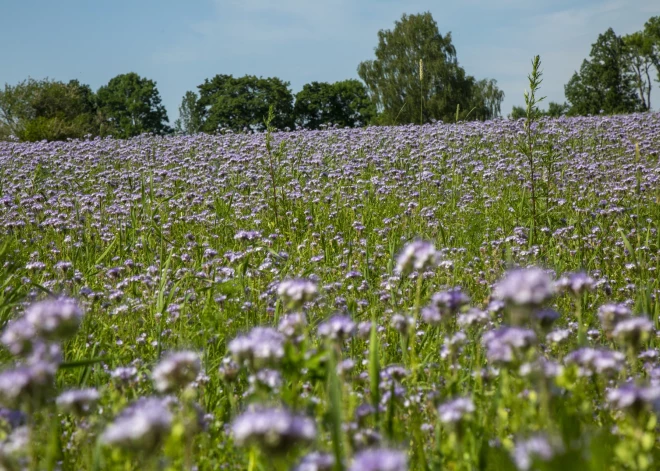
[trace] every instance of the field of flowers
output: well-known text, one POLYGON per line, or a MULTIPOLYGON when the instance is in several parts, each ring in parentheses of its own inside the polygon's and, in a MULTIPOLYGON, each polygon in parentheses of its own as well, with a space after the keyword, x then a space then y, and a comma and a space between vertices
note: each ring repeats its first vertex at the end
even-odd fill
POLYGON ((534 171, 520 151, 525 134, 522 121, 354 129, 269 134, 90 140, 61 143, 0 143, 0 469, 125 470, 175 469, 387 471, 437 469, 464 470, 575 470, 660 469, 660 337, 660 114, 626 116, 544 120, 534 126, 534 171))

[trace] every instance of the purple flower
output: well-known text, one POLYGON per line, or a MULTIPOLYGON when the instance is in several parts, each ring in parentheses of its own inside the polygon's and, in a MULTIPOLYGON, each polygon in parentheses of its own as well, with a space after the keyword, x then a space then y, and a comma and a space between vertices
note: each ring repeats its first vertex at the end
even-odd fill
POLYGON ((620 321, 630 318, 632 314, 631 310, 624 304, 611 304, 605 304, 599 307, 597 314, 600 320, 603 330, 608 336, 612 334, 613 330, 620 321))
POLYGON ((355 333, 356 325, 348 316, 337 314, 332 317, 318 326, 318 334, 322 337, 328 338, 335 341, 342 341, 351 337, 355 333))
POLYGON ((512 306, 530 308, 539 307, 553 296, 553 284, 549 275, 544 271, 539 268, 531 267, 531 268, 511 270, 505 276, 495 287, 494 296, 512 306))
POLYGON ((42 401, 46 399, 54 387, 54 379, 57 367, 51 363, 43 362, 36 362, 27 366, 22 366, 12 369, 3 371, 0 375, 0 403, 6 406, 11 407, 23 404, 24 402, 34 404, 42 401))
POLYGON ((608 391, 607 396, 607 401, 613 408, 627 412, 635 416, 645 410, 658 409, 660 405, 660 386, 650 386, 642 387, 631 384, 626 384, 618 388, 608 391))
POLYGON ((239 336, 229 342, 228 349, 238 363, 248 362, 257 367, 277 364, 284 356, 285 337, 274 329, 266 327, 254 327, 247 335, 239 336))
POLYGON ((64 298, 63 299, 49 300, 36 303, 30 306, 25 313, 25 318, 27 322, 33 326, 39 336, 49 340, 66 340, 76 333, 82 321, 83 316, 83 312, 73 300, 64 298))
POLYGON ((238 446, 256 445, 266 452, 273 453, 285 452, 292 448, 312 442, 316 436, 316 427, 314 421, 304 416, 294 414, 287 410, 279 408, 256 408, 247 411, 236 418, 232 424, 232 429, 235 442, 238 446))
POLYGON ((0 341, 7 347, 11 354, 16 355, 21 355, 30 353, 33 348, 33 343, 35 340, 37 335, 35 327, 23 317, 21 317, 8 323, 4 330, 0 341))
POLYGON ((453 424, 462 420, 465 416, 475 412, 475 407, 471 398, 462 397, 451 400, 440 405, 438 409, 439 418, 442 423, 449 424, 453 424))
POLYGON ((61 410, 79 416, 86 416, 97 403, 100 397, 100 395, 96 389, 90 388, 88 389, 72 390, 66 391, 58 396, 56 400, 56 403, 61 410))
POLYGON ((318 289, 316 284, 313 281, 305 279, 291 279, 289 280, 284 280, 278 285, 277 292, 286 306, 291 309, 300 308, 305 302, 309 302, 315 299, 318 293, 318 289))
POLYGON ((408 471, 408 466, 406 453, 402 451, 384 448, 375 448, 361 451, 356 454, 348 471, 408 471))
POLYGON ((153 452, 170 432, 172 423, 172 415, 168 409, 165 401, 157 398, 141 398, 125 408, 105 430, 100 438, 103 444, 131 450, 137 450, 153 452))
POLYGON ((634 317, 622 320, 618 322, 612 332, 612 336, 618 341, 627 346, 632 347, 637 350, 645 343, 649 340, 650 336, 654 329, 653 323, 648 319, 644 317, 634 317))
POLYGON ((485 333, 482 337, 482 343, 487 349, 486 355, 489 361, 496 363, 510 363, 520 359, 521 355, 535 344, 537 339, 533 330, 517 327, 507 327, 505 326, 485 333))
POLYGON ((405 246, 402 252, 398 256, 396 264, 396 272, 406 275, 412 271, 422 272, 437 267, 440 261, 440 254, 436 250, 433 243, 417 240, 405 246))
POLYGON ((579 368, 578 373, 582 376, 589 376, 593 374, 612 376, 618 374, 623 368, 625 364, 625 356, 620 352, 604 349, 582 348, 569 353, 564 359, 565 364, 576 364, 579 368))
POLYGON ((450 290, 438 292, 431 297, 431 304, 436 306, 442 313, 453 315, 457 313, 462 307, 467 305, 470 301, 469 296, 462 292, 460 288, 454 288, 450 290))
POLYGON ((487 312, 481 310, 477 308, 470 308, 467 312, 459 314, 457 318, 457 323, 459 327, 482 326, 486 325, 489 321, 490 317, 487 312))
POLYGON ((547 462, 553 459, 556 453, 563 448, 558 442, 552 441, 543 435, 536 435, 525 440, 517 441, 512 453, 513 459, 518 469, 522 471, 527 471, 531 469, 533 464, 538 461, 547 462))
POLYGON ((303 457, 297 465, 293 469, 293 471, 332 471, 334 467, 335 461, 333 455, 326 453, 312 452, 303 457))
POLYGON ((305 314, 301 312, 293 312, 295 313, 284 314, 280 319, 278 326, 278 331, 289 338, 293 338, 302 334, 307 324, 307 322, 305 314))
POLYGON ((159 364, 154 369, 152 375, 156 390, 160 392, 171 392, 184 387, 195 381, 201 370, 201 363, 199 357, 195 352, 187 351, 171 353, 161 360, 159 364))
POLYGON ((575 296, 580 296, 585 292, 594 290, 595 282, 590 276, 583 272, 578 272, 576 273, 568 273, 559 278, 555 283, 555 290, 558 292, 569 292, 575 296))

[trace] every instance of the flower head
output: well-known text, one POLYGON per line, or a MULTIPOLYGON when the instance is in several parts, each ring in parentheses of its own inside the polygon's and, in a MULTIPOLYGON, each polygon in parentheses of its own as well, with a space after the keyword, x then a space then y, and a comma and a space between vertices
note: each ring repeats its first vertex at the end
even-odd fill
POLYGON ((255 444, 264 451, 272 453, 281 453, 300 445, 309 443, 316 438, 316 427, 313 420, 304 416, 294 414, 287 410, 280 408, 256 408, 247 411, 236 418, 232 424, 232 429, 235 442, 240 446, 255 444))
POLYGON ((284 357, 284 353, 285 337, 274 329, 267 327, 254 327, 248 334, 236 337, 229 343, 228 348, 232 355, 238 363, 242 363, 246 361, 257 367, 261 367, 276 364, 284 357))
POLYGON ((432 243, 420 240, 416 240, 405 246, 403 250, 399 255, 397 259, 396 269, 398 273, 405 275, 413 271, 422 272, 437 267, 440 261, 440 254, 436 251, 435 247, 432 243))
POLYGON ((48 340, 66 340, 76 333, 83 319, 83 312, 77 304, 71 299, 64 298, 39 302, 32 305, 26 310, 25 315, 26 321, 33 326, 38 335, 48 340))
POLYGON ((471 414, 476 409, 471 398, 462 397, 451 400, 440 405, 438 409, 440 421, 446 424, 451 424, 459 422, 467 415, 471 414))
POLYGON ((551 298, 553 294, 553 284, 549 275, 544 271, 539 268, 531 267, 531 268, 511 270, 505 276, 495 287, 494 296, 499 299, 514 307, 533 308, 540 307, 545 302, 551 298))
POLYGON ((194 381, 201 371, 201 365, 199 357, 195 352, 187 351, 182 351, 169 354, 154 368, 152 375, 156 389, 160 392, 170 392, 185 387, 194 381))
POLYGON ((71 413, 75 415, 82 416, 87 415, 99 400, 100 396, 97 390, 90 388, 91 389, 69 390, 59 395, 56 400, 56 403, 62 411, 71 413))
POLYGON ((172 415, 162 399, 152 398, 141 398, 125 408, 111 424, 107 426, 101 437, 101 441, 107 445, 132 450, 154 451, 170 432, 172 423, 172 415))
POLYGON ((282 299, 285 305, 290 308, 300 308, 306 302, 314 300, 319 292, 317 286, 313 281, 305 279, 291 279, 282 281, 278 286, 277 291, 278 294, 282 299))
POLYGON ((337 314, 318 326, 318 334, 323 337, 333 340, 342 341, 345 339, 349 338, 355 333, 356 325, 348 316, 337 314))
POLYGON ((408 471, 408 466, 406 453, 398 450, 383 448, 373 448, 364 450, 356 454, 348 471, 408 471))

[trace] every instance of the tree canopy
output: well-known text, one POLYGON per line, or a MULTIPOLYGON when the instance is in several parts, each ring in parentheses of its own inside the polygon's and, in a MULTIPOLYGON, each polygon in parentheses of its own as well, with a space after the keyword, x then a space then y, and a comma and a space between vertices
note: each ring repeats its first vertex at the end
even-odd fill
POLYGON ((375 50, 375 59, 359 63, 358 74, 365 83, 380 114, 380 121, 385 124, 428 122, 432 120, 453 120, 458 109, 467 118, 471 110, 478 111, 482 119, 493 118, 492 112, 498 110, 503 96, 502 92, 491 90, 489 97, 492 101, 486 104, 480 95, 488 92, 488 86, 496 87, 494 81, 480 85, 459 66, 456 51, 449 32, 443 36, 431 14, 427 13, 415 15, 403 15, 392 30, 380 30, 378 34, 378 44, 375 50))
POLYGON ((89 86, 80 84, 77 80, 72 80, 67 83, 47 79, 37 80, 30 78, 14 86, 5 85, 4 90, 0 90, 0 137, 6 138, 12 135, 26 141, 53 140, 61 140, 69 138, 81 138, 88 134, 96 134, 98 130, 95 113, 96 109, 95 97, 89 86))
POLYGON ((169 121, 165 108, 162 103, 155 81, 141 77, 133 72, 119 75, 111 79, 107 85, 100 88, 97 93, 97 99, 102 121, 101 134, 111 134, 116 137, 127 138, 148 132, 159 134, 168 134, 172 129, 167 125, 169 121))
POLYGON ((283 81, 276 77, 264 78, 248 75, 236 78, 230 75, 217 75, 198 86, 200 98, 198 102, 203 120, 202 130, 211 133, 216 132, 220 129, 230 129, 236 131, 265 131, 265 123, 271 106, 273 107, 274 115, 271 125, 277 129, 294 128, 293 109, 293 95, 288 87, 289 83, 283 81))
POLYGON ((340 127, 347 127, 363 126, 369 123, 375 114, 375 108, 369 97, 365 86, 359 80, 347 80, 333 83, 315 82, 304 85, 301 91, 295 97, 294 115, 297 126, 308 129, 318 129, 323 125, 336 125, 340 127))
POLYGON ((597 40, 592 46, 589 60, 584 59, 579 73, 575 72, 571 79, 565 86, 565 95, 571 106, 568 114, 579 115, 595 114, 603 113, 608 114, 634 112, 643 109, 642 101, 635 91, 635 81, 627 60, 625 43, 622 38, 616 35, 611 27, 604 33, 599 35, 597 40))

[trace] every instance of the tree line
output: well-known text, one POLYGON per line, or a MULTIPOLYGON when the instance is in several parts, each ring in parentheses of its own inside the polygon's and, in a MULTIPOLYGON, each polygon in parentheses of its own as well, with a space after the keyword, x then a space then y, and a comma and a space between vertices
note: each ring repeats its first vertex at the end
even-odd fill
MULTIPOLYGON (((564 88, 567 103, 562 104, 550 102, 548 110, 541 114, 553 117, 564 115, 570 116, 631 113, 651 110, 651 93, 653 81, 660 82, 660 15, 649 19, 641 30, 621 37, 611 28, 598 36, 596 42, 592 44, 589 59, 584 60, 579 71, 575 72, 564 88)), ((524 116, 525 110, 521 107, 514 107, 510 117, 519 118, 524 116)))
MULTIPOLYGON (((0 90, 0 139, 14 136, 25 141, 60 140, 90 136, 110 136, 127 138, 147 132, 158 134, 177 134, 263 131, 271 107, 273 111, 270 125, 278 129, 321 129, 328 126, 353 127, 369 125, 422 124, 436 121, 487 120, 500 116, 504 95, 494 79, 478 79, 468 74, 459 64, 451 33, 442 34, 429 12, 416 15, 403 15, 390 30, 379 30, 375 57, 359 64, 357 70, 360 80, 351 79, 333 83, 315 82, 305 84, 295 96, 286 82, 276 77, 217 75, 197 86, 197 91, 186 91, 179 108, 179 118, 171 126, 155 82, 134 73, 120 74, 95 91, 75 79, 68 82, 28 79, 0 90)), ((621 38, 611 29, 600 35, 592 47, 590 56, 565 86, 566 104, 550 103, 544 114, 549 116, 623 113, 650 110, 653 71, 660 82, 660 17, 653 17, 636 33, 621 38)), ((523 109, 515 106, 509 116, 515 119, 522 115, 523 109)))

